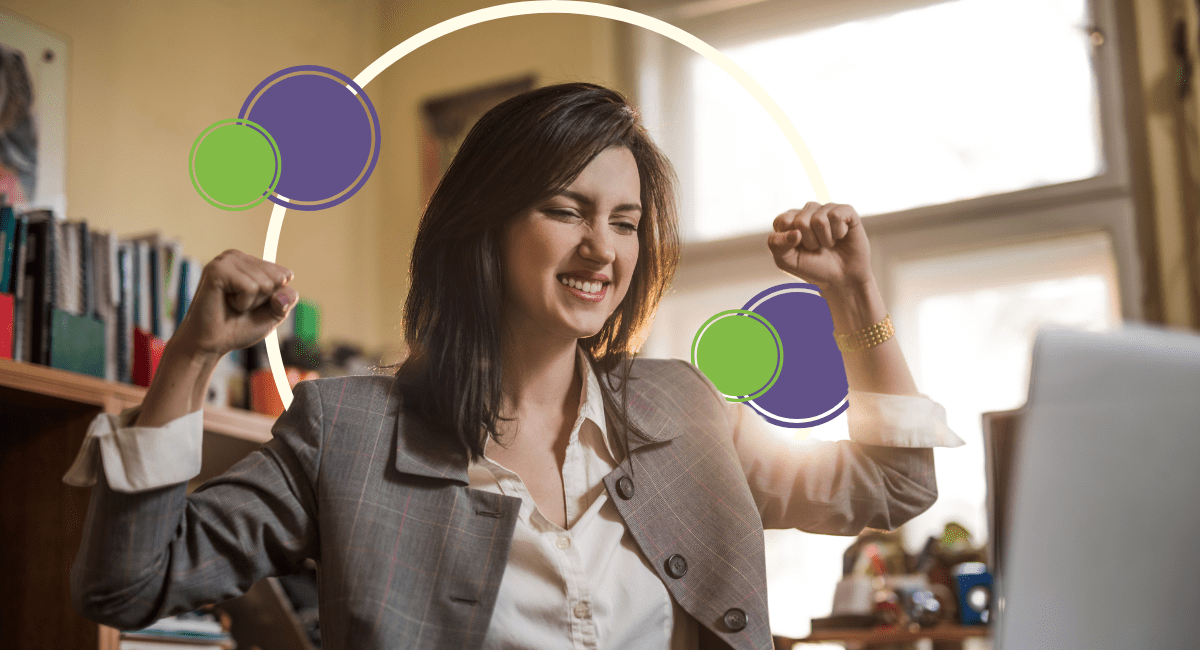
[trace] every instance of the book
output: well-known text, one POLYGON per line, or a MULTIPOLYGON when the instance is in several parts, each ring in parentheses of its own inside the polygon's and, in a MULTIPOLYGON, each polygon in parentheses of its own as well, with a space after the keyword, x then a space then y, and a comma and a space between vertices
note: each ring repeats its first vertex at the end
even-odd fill
POLYGON ((50 311, 56 303, 57 278, 55 272, 58 228, 50 212, 43 210, 27 213, 29 220, 25 250, 24 278, 25 288, 21 317, 25 335, 22 341, 22 360, 49 366, 50 343, 50 311))
POLYGON ((53 307, 79 315, 84 313, 83 296, 84 292, 82 270, 83 265, 82 224, 78 222, 68 222, 54 219, 56 262, 52 265, 57 285, 53 307))
POLYGON ((181 242, 171 239, 160 239, 159 250, 160 278, 162 279, 160 312, 160 331, 158 335, 165 340, 172 336, 179 317, 178 313, 181 275, 181 267, 183 259, 181 242))
POLYGON ((17 215, 16 220, 16 232, 14 246, 13 265, 11 269, 11 281, 14 304, 12 354, 13 359, 19 361, 25 360, 23 341, 27 336, 25 322, 21 316, 25 313, 24 304, 24 269, 25 265, 28 225, 28 218, 24 215, 17 215))
POLYGON ((120 650, 232 650, 237 647, 232 637, 226 636, 214 638, 165 637, 154 634, 144 634, 137 632, 122 632, 116 648, 120 650))
POLYGON ((104 378, 113 381, 118 381, 118 369, 117 356, 119 352, 118 339, 121 332, 117 316, 120 296, 117 285, 116 237, 110 232, 90 231, 91 285, 90 300, 92 305, 88 313, 105 324, 105 367, 104 378))
POLYGON ((0 293, 13 293, 12 283, 16 229, 16 221, 14 212, 11 206, 0 206, 0 293))
POLYGON ((141 328, 153 333, 152 312, 150 244, 142 239, 132 238, 124 238, 119 241, 119 246, 128 247, 130 260, 130 272, 129 279, 131 287, 131 326, 141 328))
POLYGON ((13 359, 13 354, 14 300, 12 294, 0 293, 0 358, 13 359))
POLYGON ((163 340, 155 336, 141 327, 136 327, 133 332, 132 358, 132 375, 133 383, 139 386, 148 387, 160 361, 165 344, 163 340))
POLYGON ((57 308, 52 310, 50 344, 50 366, 103 378, 105 374, 105 324, 89 316, 82 316, 57 308))
POLYGON ((153 335, 165 340, 173 334, 175 322, 174 312, 179 278, 178 266, 182 259, 182 247, 178 241, 165 238, 158 232, 152 232, 127 239, 145 247, 145 253, 139 252, 139 269, 136 281, 139 287, 139 326, 147 328, 153 335))
POLYGON ((129 242, 119 242, 117 246, 117 283, 119 295, 116 321, 117 339, 116 344, 117 380, 127 383, 132 383, 132 353, 133 331, 136 319, 136 306, 134 278, 136 251, 135 246, 129 242))
POLYGON ((79 221, 75 226, 79 244, 80 254, 78 271, 80 276, 81 304, 81 314, 86 316, 94 314, 96 295, 95 280, 95 270, 93 264, 93 243, 90 229, 85 221, 79 221))
POLYGON ((181 324, 186 313, 197 290, 203 268, 198 261, 191 257, 183 256, 179 268, 178 294, 176 306, 176 327, 181 324))
POLYGON ((196 635, 221 635, 226 634, 221 623, 213 613, 201 610, 189 612, 159 619, 149 626, 140 630, 127 632, 127 634, 141 633, 166 634, 182 633, 196 635))
POLYGON ((232 641, 212 642, 211 640, 183 641, 176 639, 169 640, 152 637, 148 639, 131 633, 122 633, 118 643, 118 650, 229 650, 235 647, 232 641))

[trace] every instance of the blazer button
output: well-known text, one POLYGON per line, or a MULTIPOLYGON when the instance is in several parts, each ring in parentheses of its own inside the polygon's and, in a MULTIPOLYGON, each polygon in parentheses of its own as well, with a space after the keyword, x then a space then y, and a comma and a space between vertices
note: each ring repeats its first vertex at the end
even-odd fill
POLYGON ((687 574, 688 566, 686 559, 682 555, 674 554, 666 559, 664 566, 667 574, 676 579, 682 578, 687 574))
POLYGON ((617 490, 621 498, 628 500, 634 496, 635 489, 633 481, 627 476, 622 476, 617 481, 617 490))
POLYGON ((737 608, 730 608, 724 615, 723 619, 726 626, 732 631, 736 632, 745 628, 747 623, 746 613, 742 610, 737 608))

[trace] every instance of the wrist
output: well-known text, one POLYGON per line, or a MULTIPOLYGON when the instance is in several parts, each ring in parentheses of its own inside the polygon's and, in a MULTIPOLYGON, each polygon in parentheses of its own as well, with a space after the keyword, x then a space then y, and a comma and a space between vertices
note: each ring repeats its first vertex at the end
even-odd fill
POLYGON ((887 315, 886 306, 873 276, 865 279, 818 286, 829 307, 836 332, 847 333, 867 328, 883 320, 887 315))
POLYGON ((197 344, 193 337, 182 335, 177 334, 166 341, 163 352, 164 359, 169 355, 174 359, 199 368, 210 367, 215 367, 225 353, 215 350, 207 349, 197 344))
POLYGON ((168 341, 146 394, 136 426, 161 426, 172 420, 202 408, 209 384, 221 355, 204 353, 196 350, 183 339, 177 341, 173 339, 168 341))

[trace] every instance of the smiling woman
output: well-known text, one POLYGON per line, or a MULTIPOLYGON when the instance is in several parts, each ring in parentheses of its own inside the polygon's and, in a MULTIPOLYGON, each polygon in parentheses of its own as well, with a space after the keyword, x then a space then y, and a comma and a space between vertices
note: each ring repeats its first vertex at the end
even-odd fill
MULTIPOLYGON (((428 204, 414 244, 404 330, 411 353, 394 376, 350 377, 301 382, 267 445, 188 496, 183 485, 199 470, 199 399, 219 356, 263 337, 295 303, 290 270, 232 250, 207 265, 192 307, 166 349, 142 407, 96 423, 102 459, 92 463, 84 449, 68 480, 97 483, 71 585, 75 606, 87 616, 121 628, 140 628, 161 617, 238 595, 264 576, 292 573, 311 557, 319 564, 322 644, 326 648, 659 648, 770 648, 763 529, 778 527, 852 536, 867 527, 893 529, 929 507, 937 497, 931 447, 959 445, 938 405, 918 394, 895 339, 878 337, 842 348, 850 391, 851 440, 804 446, 776 438, 747 405, 728 402, 694 365, 635 357, 676 266, 678 248, 673 173, 622 95, 600 86, 575 82, 533 90, 496 106, 473 127, 428 204)), ((886 320, 861 221, 851 206, 813 203, 778 215, 767 242, 778 268, 820 286, 838 331, 853 335, 886 320)))
MULTIPOLYGON (((529 356, 528 342, 547 336, 571 340, 570 355, 577 340, 602 372, 616 371, 641 344, 677 264, 679 246, 673 172, 621 94, 591 84, 562 84, 531 91, 502 103, 476 122, 437 188, 420 223, 412 254, 410 292, 405 306, 404 333, 411 352, 400 373, 428 391, 413 389, 410 404, 432 421, 445 423, 475 455, 482 455, 487 436, 498 439, 503 371, 513 375, 529 356), (599 281, 606 286, 597 291, 583 285, 599 281)), ((623 430, 637 431, 619 404, 607 404, 623 430)))

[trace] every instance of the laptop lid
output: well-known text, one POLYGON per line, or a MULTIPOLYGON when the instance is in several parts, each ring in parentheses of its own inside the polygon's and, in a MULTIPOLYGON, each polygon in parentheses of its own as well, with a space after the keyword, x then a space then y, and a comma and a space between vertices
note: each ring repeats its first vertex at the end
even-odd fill
POLYGON ((1035 344, 1028 407, 1014 482, 1012 522, 1008 535, 996 642, 1000 650, 1175 648, 1197 647, 1196 617, 1200 614, 1200 336, 1135 327, 1106 335, 1059 330, 1042 331, 1035 344))

